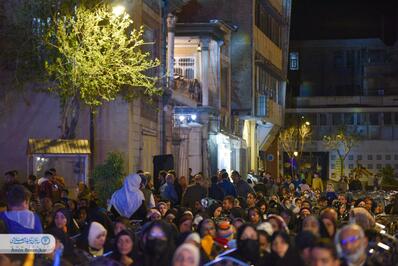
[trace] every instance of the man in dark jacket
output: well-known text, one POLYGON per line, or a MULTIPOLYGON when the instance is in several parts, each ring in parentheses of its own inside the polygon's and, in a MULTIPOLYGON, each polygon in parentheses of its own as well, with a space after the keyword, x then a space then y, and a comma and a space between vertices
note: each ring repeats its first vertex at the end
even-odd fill
POLYGON ((195 179, 195 183, 192 185, 188 186, 188 187, 182 198, 182 203, 181 205, 185 207, 189 207, 192 211, 195 211, 195 203, 199 202, 200 204, 201 199, 207 197, 207 189, 202 185, 203 183, 203 178, 201 175, 197 174, 194 179, 195 179))
POLYGON ((231 174, 231 177, 234 183, 238 198, 239 197, 246 198, 248 193, 250 192, 255 193, 253 189, 247 182, 248 181, 243 180, 239 173, 239 172, 234 170, 231 174))
POLYGON ((211 186, 209 190, 209 197, 216 200, 221 201, 224 199, 225 194, 223 190, 217 182, 217 176, 213 176, 211 179, 211 186))

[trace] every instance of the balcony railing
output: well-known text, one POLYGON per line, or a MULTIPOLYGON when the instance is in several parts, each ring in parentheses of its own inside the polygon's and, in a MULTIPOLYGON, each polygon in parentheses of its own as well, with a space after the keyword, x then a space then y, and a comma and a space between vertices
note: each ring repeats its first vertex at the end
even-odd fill
POLYGON ((188 98, 197 102, 197 103, 201 103, 202 101, 202 88, 200 82, 196 79, 186 79, 181 77, 177 77, 174 81, 174 91, 188 98))

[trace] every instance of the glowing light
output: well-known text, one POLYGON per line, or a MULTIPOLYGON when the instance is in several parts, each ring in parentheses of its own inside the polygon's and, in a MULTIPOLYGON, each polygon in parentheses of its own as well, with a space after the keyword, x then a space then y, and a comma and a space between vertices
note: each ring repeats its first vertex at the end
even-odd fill
POLYGON ((378 245, 379 247, 384 249, 388 251, 389 249, 390 251, 390 247, 387 245, 381 242, 377 243, 377 247, 378 245))
POLYGON ((377 226, 381 228, 381 229, 385 229, 385 225, 379 223, 375 223, 376 225, 377 226))
POLYGON ((183 115, 180 115, 179 118, 180 122, 183 122, 185 118, 183 115))
POLYGON ((294 151, 293 154, 296 158, 298 156, 298 152, 296 151, 294 151))
POLYGON ((194 122, 197 118, 197 115, 196 114, 193 114, 192 113, 191 118, 194 122))
POLYGON ((311 125, 309 121, 307 121, 306 120, 305 125, 310 126, 311 125))
POLYGON ((125 11, 125 7, 121 5, 117 5, 119 6, 115 6, 112 11, 112 12, 115 16, 119 16, 123 14, 125 11))

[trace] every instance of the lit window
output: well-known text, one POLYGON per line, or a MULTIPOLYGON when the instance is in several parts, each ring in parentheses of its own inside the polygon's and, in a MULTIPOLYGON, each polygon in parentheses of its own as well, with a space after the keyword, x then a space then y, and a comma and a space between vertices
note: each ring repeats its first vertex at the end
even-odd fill
POLYGON ((298 52, 291 52, 289 56, 290 64, 290 70, 299 70, 299 56, 298 52))

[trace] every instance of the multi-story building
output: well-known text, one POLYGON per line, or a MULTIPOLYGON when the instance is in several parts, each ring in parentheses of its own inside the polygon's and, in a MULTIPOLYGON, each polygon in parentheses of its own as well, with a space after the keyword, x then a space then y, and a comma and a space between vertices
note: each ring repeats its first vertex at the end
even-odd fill
MULTIPOLYGON (((153 173, 153 156, 160 154, 160 120, 159 107, 157 103, 149 103, 143 99, 137 99, 131 102, 127 102, 119 98, 114 101, 103 105, 98 111, 94 118, 95 123, 94 132, 94 166, 100 164, 106 159, 108 152, 117 151, 122 153, 125 164, 125 172, 130 173, 141 169, 153 173)), ((12 88, 12 78, 14 74, 9 68, 5 67, 0 70, 1 79, 0 86, 1 97, 0 102, 0 146, 3 151, 0 155, 0 173, 13 169, 18 169, 21 177, 26 175, 26 152, 29 138, 38 139, 58 139, 61 135, 59 128, 61 110, 59 100, 47 93, 34 92, 30 83, 22 93, 12 88)), ((162 23, 161 14, 161 1, 149 0, 126 1, 125 10, 133 19, 135 27, 143 26, 145 31, 143 37, 146 43, 143 48, 151 54, 152 58, 160 58, 162 33, 161 28, 162 23)), ((81 106, 79 113, 79 119, 76 129, 76 139, 90 139, 90 117, 88 109, 81 106)), ((75 186, 74 170, 70 163, 62 167, 56 162, 51 162, 44 170, 50 167, 58 168, 59 172, 67 178, 68 185, 75 186)), ((172 154, 172 110, 168 108, 166 119, 167 142, 165 153, 172 154)), ((169 3, 170 11, 183 4, 181 0, 173 0, 169 3)), ((159 76, 159 70, 155 68, 151 75, 159 76)), ((43 172, 36 172, 40 176, 43 172)))
POLYGON ((344 165, 346 175, 359 164, 365 167, 374 174, 380 171, 382 167, 389 165, 398 170, 398 70, 397 66, 398 46, 388 47, 379 39, 348 39, 339 40, 293 41, 290 50, 289 93, 286 120, 295 123, 303 119, 311 123, 313 133, 310 142, 305 147, 305 151, 312 155, 307 158, 313 162, 317 161, 323 168, 323 174, 333 178, 338 178, 340 165, 337 154, 326 149, 322 140, 324 136, 333 134, 342 128, 347 132, 354 132, 360 136, 360 141, 353 148, 349 154, 344 165))
MULTIPOLYGON (((283 113, 285 94, 290 12, 290 1, 274 0, 251 0, 247 1, 231 0, 220 0, 210 1, 198 0, 189 2, 179 15, 179 22, 200 22, 209 21, 215 18, 221 21, 227 21, 237 26, 237 31, 232 33, 230 42, 231 50, 231 107, 232 117, 221 116, 224 126, 230 125, 235 135, 241 136, 245 140, 246 144, 246 159, 241 156, 240 160, 245 160, 250 171, 265 167, 276 175, 278 167, 278 151, 275 139, 279 129, 283 123, 283 113), (260 158, 260 151, 265 155, 260 158)), ((236 155, 231 151, 232 157, 236 155)))

